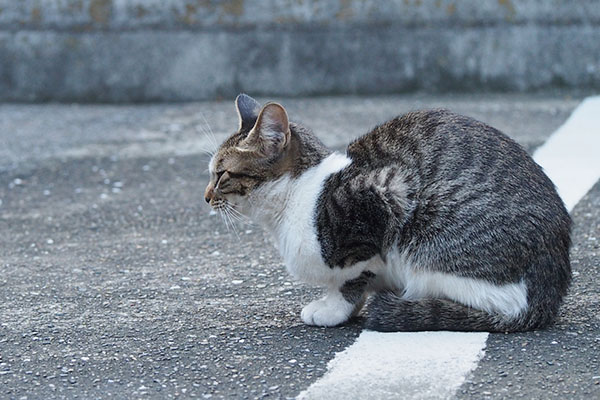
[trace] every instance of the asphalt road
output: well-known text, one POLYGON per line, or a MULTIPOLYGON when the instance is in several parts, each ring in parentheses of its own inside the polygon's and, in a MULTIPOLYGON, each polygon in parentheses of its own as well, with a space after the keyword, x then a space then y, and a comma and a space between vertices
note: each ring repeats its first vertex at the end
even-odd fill
MULTIPOLYGON (((207 157, 201 152, 210 147, 209 126, 218 141, 233 131, 237 123, 232 101, 207 103, 129 106, 0 104, 0 398, 16 399, 83 398, 292 398, 325 373, 328 360, 352 343, 362 329, 360 317, 344 327, 327 329, 303 326, 299 318, 300 309, 321 291, 290 280, 267 235, 254 225, 241 223, 236 232, 226 230, 225 224, 203 204, 207 157)), ((490 335, 484 360, 458 392, 457 398, 600 398, 600 307, 598 298, 600 229, 600 188, 598 184, 573 212, 575 223, 573 252, 574 284, 557 325, 546 331, 514 335, 490 335)), ((413 108, 445 107, 482 119, 514 137, 530 151, 543 142, 580 101, 580 95, 548 94, 544 95, 414 96, 363 98, 356 97, 282 100, 292 118, 310 124, 329 146, 339 148, 380 121, 413 108)))

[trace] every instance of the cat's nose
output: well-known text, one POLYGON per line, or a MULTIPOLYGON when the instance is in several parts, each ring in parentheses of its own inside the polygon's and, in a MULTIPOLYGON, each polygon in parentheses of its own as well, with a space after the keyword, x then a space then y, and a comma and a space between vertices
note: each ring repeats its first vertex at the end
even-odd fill
POLYGON ((204 198, 207 203, 211 203, 210 202, 214 195, 213 187, 210 183, 205 190, 204 198))

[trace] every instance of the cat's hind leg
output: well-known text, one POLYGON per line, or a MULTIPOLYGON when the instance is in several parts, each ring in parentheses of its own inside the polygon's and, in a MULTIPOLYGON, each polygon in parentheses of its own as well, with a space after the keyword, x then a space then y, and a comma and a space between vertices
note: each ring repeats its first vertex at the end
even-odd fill
POLYGON ((376 276, 371 271, 364 271, 359 277, 345 282, 340 288, 330 288, 327 294, 324 298, 313 301, 303 308, 301 315, 302 321, 308 325, 325 326, 336 326, 346 322, 349 318, 358 313, 364 304, 366 296, 366 291, 370 281, 376 276))

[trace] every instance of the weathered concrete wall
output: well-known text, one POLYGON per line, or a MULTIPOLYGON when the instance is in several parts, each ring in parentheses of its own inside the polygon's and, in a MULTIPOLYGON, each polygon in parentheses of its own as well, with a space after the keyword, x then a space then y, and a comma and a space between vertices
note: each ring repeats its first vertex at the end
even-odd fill
POLYGON ((0 0, 0 100, 121 101, 188 100, 233 96, 242 90, 253 94, 292 95, 344 93, 385 93, 418 90, 438 91, 457 90, 528 90, 561 86, 600 89, 600 0, 523 0, 519 1, 441 0, 220 0, 0 0))

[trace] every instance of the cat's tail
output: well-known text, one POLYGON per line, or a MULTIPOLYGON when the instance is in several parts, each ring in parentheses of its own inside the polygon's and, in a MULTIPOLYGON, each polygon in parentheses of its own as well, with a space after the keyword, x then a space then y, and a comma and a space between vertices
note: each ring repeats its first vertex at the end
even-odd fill
POLYGON ((512 319, 498 314, 493 314, 466 306, 449 300, 432 298, 416 300, 405 300, 395 292, 389 291, 375 293, 368 307, 367 329, 385 332, 410 331, 435 331, 439 330, 460 331, 514 332, 531 329, 521 317, 512 319))

